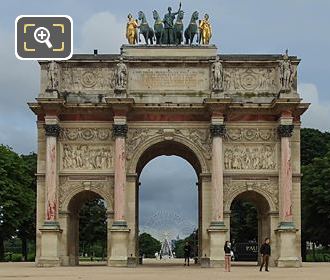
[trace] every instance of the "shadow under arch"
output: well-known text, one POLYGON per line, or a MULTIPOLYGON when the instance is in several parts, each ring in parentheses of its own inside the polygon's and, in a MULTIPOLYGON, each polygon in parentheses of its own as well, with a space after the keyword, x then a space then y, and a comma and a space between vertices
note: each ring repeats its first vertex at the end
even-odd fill
MULTIPOLYGON (((66 237, 68 264, 71 265, 79 265, 79 218, 80 220, 79 214, 80 210, 84 204, 90 201, 97 199, 101 199, 104 201, 106 209, 110 209, 108 203, 105 197, 98 193, 92 190, 83 190, 79 192, 77 192, 72 196, 71 196, 67 204, 68 216, 67 214, 66 222, 67 232, 66 237)), ((107 224, 109 224, 109 220, 106 216, 107 224)), ((107 246, 106 247, 106 251, 108 251, 107 246)), ((107 241, 109 238, 107 235, 107 241)))
MULTIPOLYGON (((260 261, 260 256, 259 249, 265 238, 270 238, 271 234, 271 223, 270 214, 272 210, 272 204, 270 199, 264 194, 259 191, 253 190, 244 190, 232 196, 230 200, 227 203, 229 204, 231 213, 231 218, 233 215, 232 211, 233 203, 236 201, 250 202, 256 209, 257 213, 257 242, 258 246, 257 259, 257 263, 261 262, 260 261)), ((232 223, 231 222, 230 231, 230 235, 232 232, 232 223)), ((238 256, 236 256, 236 259, 240 260, 238 256)), ((240 241, 241 240, 236 240, 236 243, 240 241)), ((230 240, 232 240, 232 236, 230 236, 230 240)))
MULTIPOLYGON (((172 140, 166 140, 162 139, 153 139, 153 143, 149 143, 144 147, 143 152, 140 152, 135 164, 135 171, 137 175, 136 186, 136 212, 139 213, 139 187, 140 185, 139 180, 143 169, 149 162, 157 157, 162 156, 177 156, 185 160, 192 166, 196 173, 197 180, 196 184, 198 187, 198 244, 199 242, 198 251, 198 257, 201 258, 202 238, 202 200, 201 198, 202 182, 200 178, 201 173, 206 169, 206 161, 200 158, 203 156, 201 154, 197 154, 195 148, 191 147, 193 145, 188 145, 180 141, 172 140)), ((139 251, 138 244, 139 220, 139 215, 136 215, 136 255, 139 251)))

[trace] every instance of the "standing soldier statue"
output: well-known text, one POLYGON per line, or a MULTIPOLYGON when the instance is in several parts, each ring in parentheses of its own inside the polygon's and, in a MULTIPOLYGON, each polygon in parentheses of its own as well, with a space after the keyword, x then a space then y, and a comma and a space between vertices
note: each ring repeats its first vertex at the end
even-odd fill
POLYGON ((199 27, 200 31, 200 39, 202 44, 207 45, 209 44, 210 39, 212 36, 212 32, 211 25, 209 21, 209 16, 210 15, 206 14, 204 15, 204 19, 200 21, 199 27))
POLYGON ((126 37, 128 41, 129 44, 133 44, 132 45, 137 43, 138 25, 137 20, 134 19, 132 15, 133 14, 128 14, 128 20, 126 28, 126 37))
POLYGON ((286 50, 286 52, 280 65, 280 70, 281 90, 284 91, 290 91, 293 82, 294 74, 294 70, 290 60, 288 56, 288 50, 286 50))
POLYGON ((125 90, 126 89, 127 79, 127 68, 125 64, 123 63, 123 59, 121 56, 120 61, 116 66, 115 77, 115 89, 121 90, 125 90))
POLYGON ((213 78, 212 83, 213 81, 212 88, 213 90, 218 91, 222 91, 223 89, 223 67, 221 62, 220 61, 218 56, 217 56, 215 61, 212 66, 212 70, 213 78))
POLYGON ((176 13, 172 13, 172 8, 170 7, 168 7, 168 13, 166 14, 165 15, 163 20, 164 24, 164 43, 167 44, 175 44, 174 31, 174 21, 175 17, 181 10, 181 1, 179 5, 179 9, 176 13))
POLYGON ((54 60, 48 63, 47 75, 48 81, 47 90, 52 90, 50 91, 57 90, 58 90, 59 80, 59 70, 58 65, 54 60))

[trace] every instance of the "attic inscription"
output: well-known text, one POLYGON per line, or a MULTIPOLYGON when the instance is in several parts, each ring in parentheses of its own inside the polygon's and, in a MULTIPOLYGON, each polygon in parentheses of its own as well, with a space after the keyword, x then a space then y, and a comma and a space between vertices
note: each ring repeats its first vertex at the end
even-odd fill
POLYGON ((129 86, 131 91, 173 90, 192 91, 205 91, 209 89, 209 69, 202 69, 166 68, 159 68, 153 69, 131 69, 129 86))

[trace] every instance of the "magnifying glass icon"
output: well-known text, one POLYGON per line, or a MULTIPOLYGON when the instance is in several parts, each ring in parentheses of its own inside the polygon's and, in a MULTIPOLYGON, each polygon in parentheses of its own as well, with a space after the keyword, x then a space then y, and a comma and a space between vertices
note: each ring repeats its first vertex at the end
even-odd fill
POLYGON ((39 43, 44 43, 46 44, 48 48, 52 48, 52 45, 49 39, 50 37, 50 33, 48 29, 44 27, 38 27, 34 32, 34 39, 39 43))

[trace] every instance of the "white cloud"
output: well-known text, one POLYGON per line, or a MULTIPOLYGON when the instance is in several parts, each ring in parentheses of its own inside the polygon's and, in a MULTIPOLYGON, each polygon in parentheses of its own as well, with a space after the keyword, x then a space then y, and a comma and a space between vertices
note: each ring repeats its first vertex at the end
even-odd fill
POLYGON ((92 53, 94 49, 98 49, 100 53, 119 53, 121 45, 125 42, 125 28, 126 24, 124 20, 118 18, 114 15, 109 12, 101 12, 93 15, 84 23, 81 29, 81 43, 78 47, 79 52, 83 52, 92 53))
POLYGON ((14 52, 14 34, 5 30, 0 28, 0 59, 1 63, 0 72, 0 144, 4 144, 13 148, 16 152, 23 153, 29 153, 36 149, 36 133, 35 116, 29 109, 27 105, 27 101, 33 101, 38 93, 39 74, 37 62, 21 61, 16 58, 14 52))
POLYGON ((302 117, 302 126, 305 127, 315 128, 319 129, 323 131, 330 131, 330 103, 319 99, 319 95, 318 90, 316 85, 311 83, 302 83, 298 85, 298 90, 304 102, 312 103, 309 108, 302 117))

